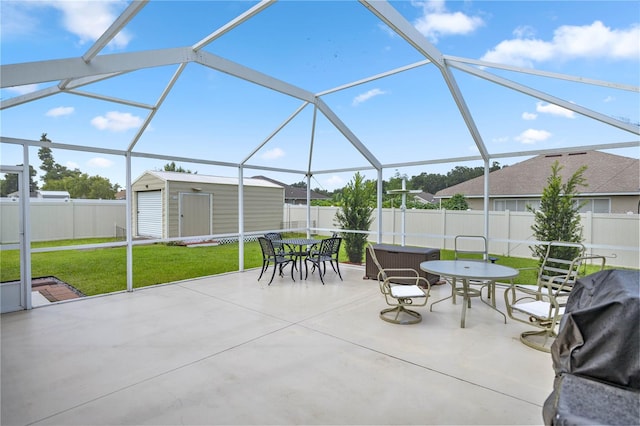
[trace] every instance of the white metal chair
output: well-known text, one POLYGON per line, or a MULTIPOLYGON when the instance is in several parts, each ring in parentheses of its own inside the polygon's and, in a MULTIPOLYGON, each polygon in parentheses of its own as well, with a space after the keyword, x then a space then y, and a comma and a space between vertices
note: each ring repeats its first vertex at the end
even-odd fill
MULTIPOLYGON (((454 240, 454 260, 463 260, 484 262, 489 261, 495 261, 495 259, 490 259, 488 253, 488 245, 485 237, 477 235, 457 235, 454 240)), ((492 281, 486 281, 470 280, 469 285, 479 285, 480 289, 469 287, 467 290, 471 297, 482 297, 482 288, 487 288, 487 297, 492 301, 491 305, 495 308, 495 283, 492 281)), ((463 292, 462 287, 459 287, 455 277, 445 277, 447 282, 451 285, 451 295, 432 303, 432 305, 451 298, 453 303, 456 304, 456 296, 463 292)), ((472 300, 469 298, 469 307, 472 300)))
POLYGON ((419 323, 422 319, 422 315, 418 312, 407 307, 418 307, 426 305, 430 291, 430 282, 425 278, 420 276, 419 272, 410 268, 383 268, 376 255, 373 245, 369 243, 367 247, 371 258, 378 269, 377 279, 379 284, 381 293, 384 295, 386 303, 392 307, 381 310, 379 317, 385 321, 397 324, 412 324, 419 323), (415 284, 400 284, 410 279, 415 284), (415 282, 413 277, 407 276, 407 273, 415 274, 415 282), (394 277, 393 273, 401 273, 404 275, 394 277))
POLYGON ((541 351, 550 352, 550 347, 556 335, 558 326, 565 309, 566 302, 578 276, 580 268, 584 261, 590 259, 598 259, 601 263, 601 270, 605 267, 606 259, 602 256, 584 256, 584 248, 583 244, 555 241, 548 244, 545 256, 538 270, 536 285, 529 285, 513 284, 505 290, 504 296, 507 314, 511 319, 533 326, 538 329, 521 333, 520 340, 526 345, 541 351))

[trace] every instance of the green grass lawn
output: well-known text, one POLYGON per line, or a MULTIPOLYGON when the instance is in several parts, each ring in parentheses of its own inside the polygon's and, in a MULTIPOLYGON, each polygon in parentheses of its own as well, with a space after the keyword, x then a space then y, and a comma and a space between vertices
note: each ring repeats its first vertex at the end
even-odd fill
MULTIPOLYGON (((166 244, 139 245, 133 247, 133 280, 134 288, 224 273, 238 270, 238 243, 232 243, 217 246, 199 247, 188 247, 166 244)), ((126 247, 85 249, 38 253, 32 253, 32 278, 53 276, 71 285, 88 296, 126 290, 126 247)), ((0 281, 10 281, 19 279, 19 259, 17 250, 0 251, 0 281)), ((261 266, 261 251, 258 242, 245 243, 244 256, 244 268, 252 268, 261 266)), ((521 258, 496 256, 499 264, 516 268, 534 268, 538 260, 521 258)), ((114 239, 92 239, 38 243, 33 243, 32 248, 110 242, 114 239)), ((515 281, 519 283, 536 283, 536 271, 522 271, 515 281)), ((453 252, 449 250, 441 250, 441 259, 453 259, 453 252)), ((341 247, 340 261, 348 260, 343 247, 341 247)), ((587 267, 586 274, 596 271, 595 267, 587 267)))
MULTIPOLYGON (((192 278, 218 274, 238 270, 238 243, 215 246, 189 248, 175 245, 157 244, 133 247, 133 277, 134 287, 140 287, 192 278)), ((32 278, 53 276, 73 286, 86 295, 102 294, 126 289, 126 247, 70 250, 32 254, 32 278)), ((10 281, 19 279, 19 262, 17 250, 2 251, 0 258, 0 281, 10 281)), ((259 245, 255 242, 245 244, 245 268, 257 267, 261 265, 261 253, 259 245)), ((54 245, 68 245, 68 242, 58 242, 54 245)), ((93 240, 82 243, 97 243, 93 240)))

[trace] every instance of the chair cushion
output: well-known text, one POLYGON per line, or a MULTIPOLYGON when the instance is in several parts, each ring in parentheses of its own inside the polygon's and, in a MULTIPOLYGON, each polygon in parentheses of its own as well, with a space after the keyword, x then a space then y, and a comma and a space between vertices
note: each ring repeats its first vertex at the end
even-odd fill
MULTIPOLYGON (((512 306, 513 309, 531 315, 541 318, 547 318, 549 315, 549 310, 551 305, 549 302, 539 301, 535 301, 531 302, 519 303, 512 306)), ((561 315, 565 312, 565 308, 560 306, 558 314, 561 315)))
POLYGON ((391 291, 391 295, 396 298, 420 297, 424 297, 426 296, 424 292, 421 288, 416 285, 393 285, 390 287, 391 291))

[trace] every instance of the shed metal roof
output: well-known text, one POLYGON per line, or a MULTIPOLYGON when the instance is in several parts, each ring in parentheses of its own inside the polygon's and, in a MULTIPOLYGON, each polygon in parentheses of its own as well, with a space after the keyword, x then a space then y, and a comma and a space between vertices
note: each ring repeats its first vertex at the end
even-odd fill
MULTIPOLYGON (((240 179, 232 177, 214 176, 180 172, 160 171, 148 171, 144 174, 150 174, 164 181, 199 183, 215 184, 222 185, 238 185, 240 179)), ((243 178, 243 185, 246 186, 262 187, 277 188, 283 188, 283 187, 274 183, 259 179, 249 178, 243 178)), ((136 181, 142 178, 143 174, 136 181)))

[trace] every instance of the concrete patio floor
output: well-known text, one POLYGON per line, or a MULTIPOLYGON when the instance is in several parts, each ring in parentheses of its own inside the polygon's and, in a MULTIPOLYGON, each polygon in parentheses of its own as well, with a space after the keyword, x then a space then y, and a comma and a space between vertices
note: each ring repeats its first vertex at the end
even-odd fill
MULTIPOLYGON (((123 293, 60 303, 1 316, 1 425, 94 425, 239 424, 251 425, 368 424, 542 424, 542 405, 554 386, 550 355, 524 346, 517 337, 527 326, 510 320, 505 325, 501 316, 476 300, 467 315, 466 328, 459 328, 461 305, 445 302, 435 305, 433 313, 423 306, 423 321, 415 325, 395 325, 380 320, 377 313, 386 306, 375 281, 363 280, 364 267, 341 265, 344 281, 329 271, 324 287, 316 274, 308 280, 292 282, 289 274, 267 286, 268 278, 258 282, 256 270, 175 283, 123 293)), ((450 293, 449 285, 433 286, 430 303, 450 293)), ((503 305, 502 291, 498 289, 498 304, 503 305)))

